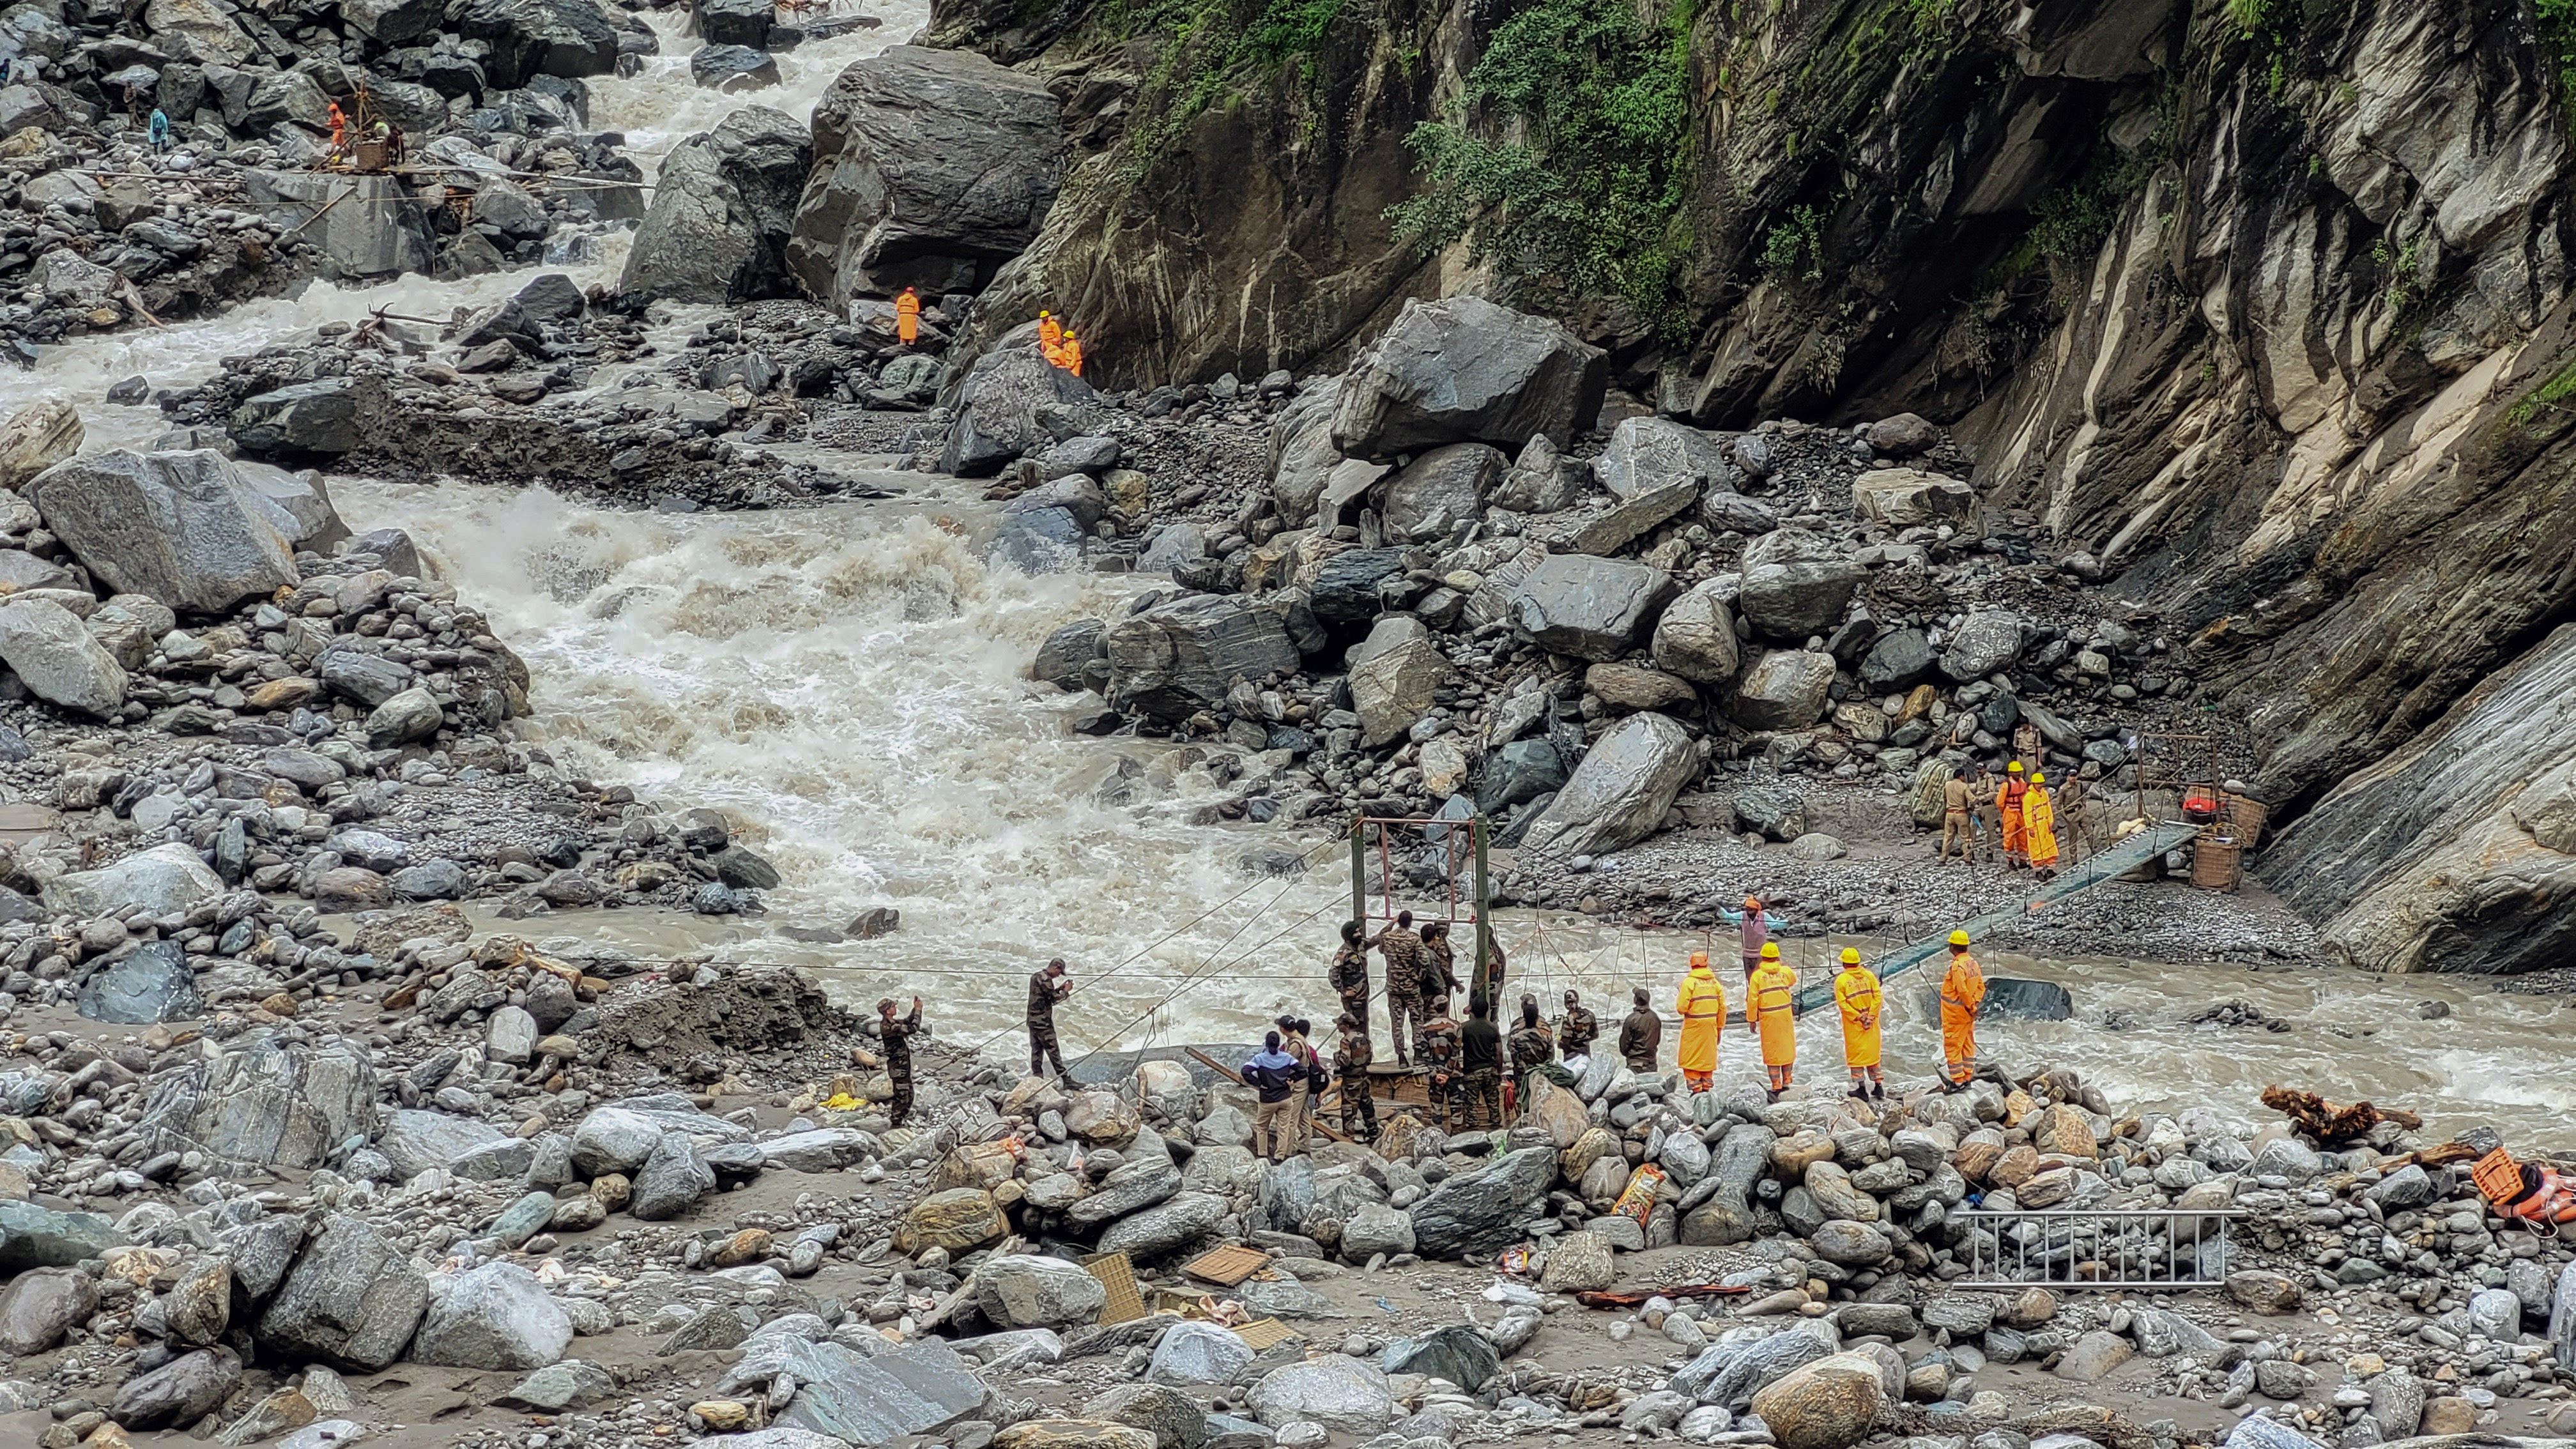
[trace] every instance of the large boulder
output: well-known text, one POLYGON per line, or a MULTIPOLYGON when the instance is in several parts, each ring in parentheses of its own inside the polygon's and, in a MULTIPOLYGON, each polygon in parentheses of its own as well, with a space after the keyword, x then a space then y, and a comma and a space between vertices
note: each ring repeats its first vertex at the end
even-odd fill
POLYGON ((1521 513, 1554 513, 1571 507, 1580 499, 1588 468, 1565 460, 1554 442, 1544 434, 1532 437, 1520 451, 1489 501, 1495 507, 1521 513))
POLYGON ((513 1138, 484 1122, 439 1111, 397 1108, 386 1115, 385 1126, 372 1145, 391 1163, 394 1181, 406 1181, 432 1168, 450 1168, 475 1150, 513 1138))
POLYGON ((298 240, 318 254, 323 276, 350 280, 387 278, 407 272, 427 272, 432 265, 435 234, 427 207, 395 176, 338 172, 247 169, 242 173, 245 198, 280 233, 296 227, 298 240))
POLYGON ((1291 1364, 1268 1373, 1251 1391, 1246 1402, 1256 1420, 1274 1430, 1298 1422, 1318 1424, 1333 1432, 1363 1439, 1378 1434, 1397 1414, 1397 1405, 1384 1371, 1346 1355, 1332 1354, 1311 1361, 1291 1364))
POLYGON ((936 1246, 956 1255, 991 1242, 1010 1231, 1010 1224, 992 1194, 977 1188, 960 1187, 936 1192, 912 1208, 894 1234, 895 1250, 911 1257, 936 1246))
POLYGON ((1676 676, 1704 684, 1721 684, 1734 680, 1739 666, 1740 647, 1731 610, 1712 580, 1682 595, 1664 609, 1653 631, 1651 649, 1656 665, 1676 676))
POLYGON ((1940 670, 1951 679, 1964 684, 2007 670, 2018 660, 2024 642, 2025 624, 2020 615, 2006 610, 1986 610, 1970 614, 1951 637, 1939 661, 1940 670))
POLYGON ((1023 454, 1048 446, 1054 439, 1041 417, 1053 408, 1089 409, 1097 397, 1089 384, 1045 360, 1032 345, 1008 345, 978 359, 960 386, 955 399, 956 415, 947 438, 940 465, 941 471, 968 477, 991 476, 1023 454))
POLYGON ((1386 534, 1392 540, 1409 543, 1445 543, 1461 523, 1483 518, 1485 502, 1505 467, 1504 454, 1482 443, 1459 443, 1432 448, 1420 454, 1387 480, 1383 517, 1386 534))
POLYGON ((5 662, 30 693, 47 702, 102 718, 122 709, 130 682, 127 672, 75 614, 51 600, 31 597, 0 600, 0 662, 5 662))
POLYGON ((1624 501, 1679 484, 1693 483, 1692 499, 1709 484, 1733 490, 1743 477, 1728 457, 1724 438, 1659 417, 1643 416, 1624 419, 1614 428, 1603 454, 1593 462, 1594 472, 1604 488, 1624 501))
POLYGON ((29 484, 24 493, 52 530, 92 573, 121 593, 143 594, 184 613, 223 613, 245 598, 294 585, 299 579, 292 557, 292 521, 213 450, 145 454, 116 450, 57 463, 29 484))
POLYGON ((1546 557, 1523 576, 1509 597, 1509 617, 1520 633, 1550 651, 1598 661, 1618 659, 1653 625, 1677 588, 1668 572, 1644 564, 1580 554, 1564 554, 1546 557))
POLYGON ((1854 594, 1869 576, 1866 567, 1838 553, 1828 541, 1800 530, 1785 529, 1763 535, 1745 550, 1738 609, 1756 635, 1793 644, 1832 630, 1841 621, 1854 594))
POLYGON ((1259 683, 1266 675, 1294 673, 1303 661, 1278 615, 1228 595, 1189 595, 1148 609, 1112 625, 1103 641, 1110 668, 1109 701, 1116 706, 1175 721, 1223 702, 1232 681, 1239 677, 1259 683))
POLYGON ((1348 678, 1355 713, 1360 717, 1365 745, 1372 748, 1401 738, 1432 709, 1437 688, 1449 681, 1455 672, 1436 644, 1426 637, 1409 640, 1367 658, 1352 668, 1348 678))
POLYGON ((47 1268, 20 1272, 0 1293, 0 1356, 16 1357, 45 1352, 54 1346, 71 1327, 85 1323, 96 1313, 100 1300, 97 1278, 73 1268, 47 1268))
POLYGON ((1837 1346, 1832 1332, 1824 1324, 1806 1324, 1762 1338, 1730 1339, 1705 1348, 1669 1380, 1668 1388, 1702 1403, 1742 1410, 1748 1407, 1756 1393, 1799 1367, 1831 1356, 1837 1346))
POLYGON ((1866 1352, 1836 1354, 1801 1366, 1754 1394, 1751 1409, 1769 1428, 1780 1449, 1848 1449, 1870 1435, 1875 1418, 1889 1398, 1879 1362, 1866 1352))
POLYGON ((771 0, 700 0, 691 8, 690 21, 695 33, 709 44, 735 45, 760 50, 768 49, 775 20, 775 8, 771 0))
POLYGON ((78 453, 86 433, 76 408, 67 399, 49 398, 34 401, 0 421, 0 489, 15 491, 49 467, 78 453))
POLYGON ((1332 442, 1332 419, 1340 394, 1341 379, 1336 375, 1307 384, 1273 419, 1268 443, 1269 489, 1276 511, 1287 529, 1306 528, 1316 523, 1316 511, 1332 473, 1345 460, 1332 442))
POLYGON ((374 1136, 379 1120, 375 1078, 364 1047, 338 1036, 282 1044, 268 1031, 251 1031, 232 1040, 216 1058, 194 1055, 176 1072, 157 1078, 144 1104, 141 1129, 148 1151, 204 1152, 211 1170, 233 1173, 269 1168, 302 1171, 324 1164, 351 1138, 374 1136))
POLYGON ((1537 434, 1567 446, 1597 415, 1606 389, 1607 357, 1557 323, 1474 297, 1454 297, 1432 302, 1408 301, 1395 323, 1344 377, 1333 425, 1334 446, 1348 456, 1380 458, 1452 442, 1479 441, 1515 452, 1537 434))
POLYGON ((1148 1381, 1175 1386, 1228 1383, 1255 1358, 1255 1351, 1239 1336, 1210 1323, 1185 1320, 1172 1324, 1154 1347, 1147 1370, 1148 1381))
POLYGON ((374 1372, 392 1363, 410 1342, 430 1303, 430 1282, 401 1249, 360 1218, 334 1214, 298 1260, 255 1327, 255 1336, 263 1347, 291 1359, 315 1359, 343 1371, 374 1372))
POLYGON ((432 1279, 429 1303, 408 1357, 421 1364, 487 1370, 541 1368, 560 1359, 574 1335, 568 1315, 528 1269, 508 1262, 488 1262, 468 1270, 432 1279))
POLYGON ((1698 749, 1680 723, 1661 713, 1641 712, 1619 721, 1587 752, 1562 790, 1528 829, 1523 841, 1532 849, 1564 855, 1598 854, 1623 848, 1657 832, 1683 786, 1699 771, 1698 749))
POLYGON ((595 0, 468 0, 454 21, 454 28, 467 39, 484 41, 489 48, 482 65, 492 89, 517 90, 539 75, 571 79, 610 74, 618 58, 618 28, 608 11, 595 0))
POLYGON ((1052 205, 1062 178, 1062 105, 1039 76, 1006 68, 972 51, 903 45, 851 64, 832 84, 812 112, 814 167, 800 201, 786 255, 808 293, 840 309, 854 296, 889 296, 912 284, 926 293, 981 290, 1001 263, 1028 249, 1052 205))
POLYGON ((155 916, 186 912, 195 903, 223 893, 224 883, 196 851, 181 843, 171 841, 90 871, 66 873, 43 882, 39 895, 46 909, 56 915, 89 918, 119 913, 140 904, 155 916))
POLYGON ((1855 477, 1852 484, 1854 509, 1863 518, 1897 528, 1926 524, 1966 522, 1975 509, 1974 489, 1961 480, 1907 468, 1866 470, 1855 477))
POLYGON ((1557 1169, 1557 1151, 1549 1145, 1519 1149, 1484 1167, 1450 1176, 1407 1210, 1413 1226, 1417 1252, 1428 1258, 1478 1257, 1493 1252, 1522 1236, 1525 1221, 1553 1183, 1557 1169))
POLYGON ((25 1200, 0 1198, 0 1278, 42 1268, 71 1268, 129 1240, 106 1217, 97 1214, 47 1208, 25 1200))
POLYGON ((148 942, 96 974, 82 986, 75 1005, 79 1015, 86 1019, 123 1024, 150 1024, 201 1019, 208 1009, 178 942, 161 940, 148 942))
POLYGON ((652 204, 631 242, 620 288, 685 302, 719 304, 795 295, 795 281, 787 266, 786 245, 813 155, 806 127, 784 113, 761 106, 743 106, 729 113, 713 130, 691 136, 674 148, 662 164, 652 204))
POLYGON ((1743 677, 1728 702, 1728 712, 1736 723, 1749 730, 1796 730, 1815 724, 1825 712, 1835 671, 1834 659, 1829 654, 1790 649, 1769 651, 1743 677))
POLYGON ((1073 1261, 1049 1256, 1018 1254, 990 1258, 975 1270, 979 1304, 986 1318, 1006 1329, 1057 1328, 1093 1323, 1106 1305, 1107 1291, 1103 1283, 1073 1261))

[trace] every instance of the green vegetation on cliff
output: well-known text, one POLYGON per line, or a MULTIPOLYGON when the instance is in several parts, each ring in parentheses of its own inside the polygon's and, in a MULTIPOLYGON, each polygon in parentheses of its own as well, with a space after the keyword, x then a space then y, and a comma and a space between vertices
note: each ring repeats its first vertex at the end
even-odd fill
POLYGON ((1159 31, 1167 35, 1144 86, 1136 120, 1126 139, 1130 171, 1141 173, 1209 106, 1226 94, 1232 78, 1249 67, 1275 69, 1302 68, 1309 77, 1331 27, 1342 15, 1347 0, 1262 0, 1247 21, 1238 21, 1232 0, 1161 0, 1161 4, 1116 0, 1107 12, 1111 32, 1122 37, 1159 31))
POLYGON ((1476 260, 1496 262, 1506 273, 1582 295, 1614 294, 1660 331, 1676 333, 1686 322, 1678 282, 1691 245, 1683 217, 1688 135, 1685 87, 1690 6, 1678 3, 1659 26, 1643 24, 1629 6, 1586 0, 1540 0, 1500 25, 1446 117, 1420 123, 1407 139, 1419 157, 1424 191, 1388 213, 1401 232, 1434 249, 1466 239, 1476 260))

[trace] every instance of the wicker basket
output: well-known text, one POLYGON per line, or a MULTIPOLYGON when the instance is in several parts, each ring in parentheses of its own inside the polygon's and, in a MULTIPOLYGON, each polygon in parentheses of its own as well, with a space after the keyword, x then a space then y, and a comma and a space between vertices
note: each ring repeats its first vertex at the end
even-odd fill
POLYGON ((2199 888, 2232 891, 2237 887, 2241 863, 2241 850, 2237 844, 2205 838, 2195 841, 2190 883, 2199 888))

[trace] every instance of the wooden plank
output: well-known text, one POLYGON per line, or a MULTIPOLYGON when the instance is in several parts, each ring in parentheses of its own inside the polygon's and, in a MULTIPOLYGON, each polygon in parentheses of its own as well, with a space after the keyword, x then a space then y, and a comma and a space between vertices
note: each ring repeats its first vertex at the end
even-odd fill
POLYGON ((1182 1267, 1185 1275, 1230 1288, 1269 1268, 1271 1260, 1266 1252, 1240 1245, 1227 1245, 1214 1249, 1182 1267))

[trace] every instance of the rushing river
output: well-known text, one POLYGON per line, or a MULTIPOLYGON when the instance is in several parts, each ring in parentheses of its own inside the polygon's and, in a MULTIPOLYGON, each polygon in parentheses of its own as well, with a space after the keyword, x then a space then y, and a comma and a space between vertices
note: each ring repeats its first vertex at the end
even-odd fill
MULTIPOLYGON (((1187 824, 1222 789, 1164 744, 1073 737, 1065 727, 1073 702, 1022 677, 1036 644, 1063 621, 1120 612, 1144 582, 1114 575, 1027 576, 987 567, 971 541, 972 495, 905 474, 915 498, 774 513, 678 516, 608 510, 536 490, 333 480, 350 524, 409 528, 533 668, 536 737, 663 808, 720 807, 787 876, 763 916, 701 922, 624 911, 563 913, 537 927, 656 951, 713 946, 725 959, 810 965, 855 1003, 921 994, 938 1030, 970 1041, 1012 1032, 1029 972, 1055 954, 1073 961, 1078 992, 1061 1017, 1069 1049, 1247 1038, 1277 1012, 1330 1013, 1322 973, 1347 887, 1342 847, 1259 827, 1187 824), (791 939, 788 928, 835 927, 875 905, 902 911, 902 930, 875 941, 820 946, 791 939), (1284 879, 1245 871, 1244 855, 1282 844, 1314 849, 1315 869, 1284 879)), ((2489 1120, 2533 1144, 2558 1145, 2576 1085, 2560 1065, 2570 1015, 2550 1000, 2496 995, 2470 983, 2133 962, 2035 962, 1998 954, 1988 970, 2060 980, 2076 993, 2077 1021, 1990 1025, 1986 1049, 2007 1065, 2072 1064, 2132 1107, 2212 1105, 2260 1120, 2254 1094, 2271 1080, 2423 1110, 2438 1134, 2489 1120), (2285 1033, 2183 1027, 2192 1009, 2237 997, 2293 1024, 2285 1033), (2106 1032, 2113 1009, 2139 1025, 2106 1032)), ((100 404, 106 386, 140 372, 158 388, 197 381, 231 356, 383 309, 431 317, 509 296, 530 272, 442 284, 415 277, 364 290, 323 285, 205 322, 75 341, 0 383, 0 407, 58 394, 82 400, 91 448, 146 445, 163 429, 157 410, 100 404)), ((844 64, 910 37, 926 6, 883 8, 884 26, 782 54, 784 86, 735 98, 690 86, 676 12, 659 18, 666 50, 635 79, 592 81, 594 126, 625 131, 649 173, 674 143, 746 103, 804 115, 844 64)), ((1508 911, 1500 924, 1519 985, 1548 995, 1577 985, 1613 1030, 1634 985, 1667 1008, 1689 939, 1508 911)), ((1938 1051, 1918 980, 1892 991, 1889 1049, 1899 1080, 1918 1081, 1938 1051)), ((1829 1028, 1809 1036, 1808 1082, 1832 1091, 1840 1060, 1829 1028)), ((621 237, 566 267, 582 282, 612 280, 624 257, 621 237)), ((1727 1074, 1757 1076, 1740 1028, 1728 1038, 1727 1074)), ((1838 942, 1790 943, 1816 974, 1838 942)))

